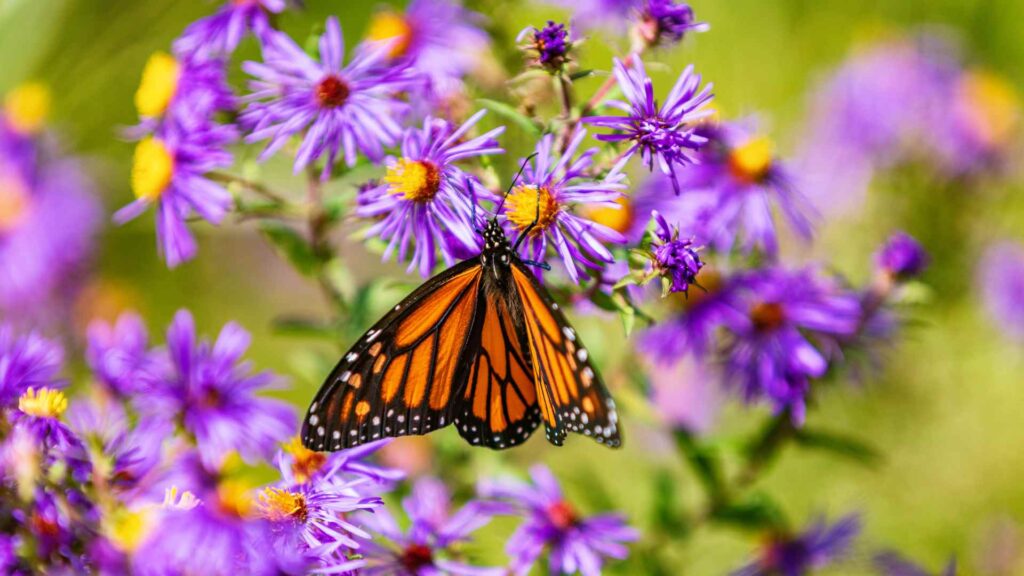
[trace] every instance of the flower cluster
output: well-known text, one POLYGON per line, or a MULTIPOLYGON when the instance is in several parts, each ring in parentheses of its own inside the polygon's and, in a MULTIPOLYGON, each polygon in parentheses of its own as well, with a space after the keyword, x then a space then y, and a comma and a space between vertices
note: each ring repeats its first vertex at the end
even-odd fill
POLYGON ((237 325, 227 324, 213 343, 196 336, 191 315, 182 310, 168 329, 166 346, 151 347, 139 317, 127 313, 113 325, 97 322, 90 327, 87 357, 94 378, 102 384, 83 396, 69 398, 64 391, 62 346, 35 333, 22 334, 0 324, 0 514, 16 520, 17 530, 5 534, 16 547, 0 557, 0 566, 10 573, 26 573, 39 566, 85 572, 149 574, 318 573, 400 574, 404 575, 505 573, 505 568, 484 569, 470 562, 461 546, 496 515, 522 515, 524 523, 509 549, 515 571, 525 573, 548 546, 562 573, 594 574, 602 556, 626 557, 624 544, 637 536, 618 515, 582 518, 565 502, 550 471, 534 470, 535 486, 509 481, 485 482, 478 498, 453 511, 448 489, 436 478, 419 479, 402 503, 411 523, 405 531, 384 505, 402 481, 403 473, 370 461, 387 440, 330 455, 311 451, 291 435, 295 426, 292 408, 256 393, 266 390, 275 378, 268 373, 253 374, 243 358, 249 335, 237 325), (273 465, 278 479, 262 487, 254 484, 247 465, 273 465))

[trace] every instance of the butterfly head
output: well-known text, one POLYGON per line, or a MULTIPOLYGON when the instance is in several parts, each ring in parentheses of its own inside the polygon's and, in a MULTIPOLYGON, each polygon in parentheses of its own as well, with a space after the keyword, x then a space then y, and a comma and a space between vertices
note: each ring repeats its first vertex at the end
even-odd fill
POLYGON ((496 219, 491 219, 483 231, 484 247, 480 257, 481 262, 484 266, 491 265, 497 269, 499 267, 506 267, 510 265, 513 254, 512 248, 503 229, 496 219))

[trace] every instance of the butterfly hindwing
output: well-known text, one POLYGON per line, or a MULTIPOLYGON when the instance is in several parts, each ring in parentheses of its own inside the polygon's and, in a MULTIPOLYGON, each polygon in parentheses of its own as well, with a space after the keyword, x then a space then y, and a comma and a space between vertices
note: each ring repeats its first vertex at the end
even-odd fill
POLYGON ((466 355, 467 379, 454 415, 456 426, 461 436, 474 445, 482 445, 497 449, 512 447, 526 441, 540 423, 540 412, 522 317, 515 294, 507 291, 488 290, 481 296, 477 318, 469 349, 475 352, 475 356, 466 355))
POLYGON ((461 370, 459 359, 466 350, 479 306, 481 268, 477 260, 467 260, 434 277, 403 300, 362 337, 338 363, 316 397, 304 419, 302 434, 303 444, 314 450, 340 450, 384 437, 427 433, 450 423, 461 370))
POLYGON ((549 441, 556 445, 562 444, 567 431, 581 433, 611 447, 618 447, 622 442, 615 405, 602 380, 590 364, 589 353, 557 305, 528 269, 521 262, 515 261, 511 269, 515 287, 522 302, 524 321, 537 389, 538 403, 549 441))

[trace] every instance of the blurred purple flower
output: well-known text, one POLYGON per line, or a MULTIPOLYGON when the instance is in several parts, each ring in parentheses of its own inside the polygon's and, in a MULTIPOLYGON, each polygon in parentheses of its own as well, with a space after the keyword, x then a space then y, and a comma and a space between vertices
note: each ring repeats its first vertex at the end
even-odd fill
POLYGON ((90 449, 89 453, 94 461, 97 457, 103 460, 102 465, 94 467, 94 473, 105 473, 104 484, 116 490, 123 499, 130 500, 139 495, 139 491, 148 488, 146 484, 161 462, 164 441, 173 436, 173 426, 170 420, 163 418, 144 418, 132 428, 122 403, 99 395, 98 397, 77 400, 68 411, 67 419, 69 426, 90 449))
POLYGON ((1008 337, 1024 342, 1024 246, 1011 242, 1002 242, 986 248, 979 267, 980 286, 984 299, 984 304, 991 318, 1008 337))
MULTIPOLYGON (((898 553, 893 551, 886 551, 875 555, 873 560, 878 574, 885 576, 931 576, 931 572, 921 567, 907 559, 898 553)), ((957 570, 957 566, 955 558, 949 561, 943 570, 935 576, 956 576, 957 570)))
POLYGON ((270 522, 251 516, 253 503, 247 490, 231 481, 225 481, 215 489, 196 497, 188 492, 179 503, 171 492, 148 536, 133 556, 135 573, 145 576, 169 576, 179 574, 207 574, 213 576, 240 574, 268 575, 305 574, 310 561, 298 549, 273 548, 270 522))
POLYGON ((727 384, 739 390, 747 402, 768 400, 777 411, 789 410, 793 421, 798 424, 803 423, 811 379, 824 376, 829 366, 828 354, 834 352, 836 337, 852 335, 858 327, 861 312, 858 298, 815 270, 807 269, 793 271, 770 267, 747 274, 740 280, 733 306, 736 312, 746 314, 746 321, 741 325, 731 327, 732 339, 726 351, 725 376, 727 384))
POLYGON ((474 576, 498 576, 507 572, 502 568, 484 568, 473 566, 448 558, 450 546, 468 541, 471 533, 487 524, 494 514, 507 511, 507 507, 493 502, 470 501, 457 511, 451 510, 451 497, 446 487, 436 478, 423 478, 414 484, 410 495, 401 503, 411 523, 404 533, 390 512, 384 508, 362 516, 362 526, 377 535, 374 539, 360 542, 359 552, 364 558, 358 573, 368 575, 430 576, 442 574, 474 576))
POLYGON ((710 109, 701 109, 712 100, 710 83, 698 92, 701 76, 693 73, 693 66, 688 66, 680 76, 663 105, 659 106, 654 96, 653 85, 638 54, 634 54, 625 62, 616 58, 614 62, 614 74, 628 103, 614 100, 604 104, 625 112, 628 116, 593 116, 583 118, 583 122, 614 130, 615 134, 598 134, 597 140, 612 142, 626 142, 630 145, 613 171, 617 172, 634 153, 639 152, 648 169, 653 171, 656 163, 661 172, 670 176, 676 195, 680 191, 676 170, 695 161, 695 152, 708 140, 694 131, 698 121, 712 114, 710 109))
POLYGON ((793 179, 788 170, 774 155, 771 142, 763 136, 754 136, 737 125, 706 126, 700 131, 711 141, 701 148, 698 163, 687 166, 677 174, 679 187, 695 197, 692 201, 701 207, 694 211, 696 222, 680 224, 683 229, 722 252, 727 252, 737 243, 745 253, 759 247, 772 257, 778 252, 777 235, 772 215, 773 208, 779 208, 795 232, 804 239, 811 237, 812 227, 808 217, 812 210, 803 194, 793 186, 793 179))
POLYGON ((244 62, 243 69, 256 78, 250 84, 253 92, 245 98, 249 103, 241 116, 242 125, 252 130, 245 140, 252 142, 269 139, 269 144, 260 157, 264 161, 288 142, 291 137, 305 131, 293 165, 297 172, 317 161, 325 152, 328 156, 321 176, 326 180, 339 154, 343 153, 347 165, 355 165, 358 150, 375 162, 383 157, 384 147, 393 145, 402 132, 398 119, 408 106, 397 99, 396 93, 413 86, 414 78, 405 65, 387 63, 387 45, 363 46, 357 48, 350 63, 345 67, 342 33, 337 18, 329 17, 319 44, 320 61, 313 60, 287 34, 276 32, 269 34, 263 45, 264 62, 244 62))
POLYGON ((38 389, 30 387, 18 398, 18 409, 12 413, 11 418, 13 425, 29 432, 39 446, 64 452, 81 447, 81 442, 70 428, 60 420, 68 405, 67 399, 62 391, 45 387, 38 389))
POLYGON ((87 331, 87 346, 85 354, 86 361, 97 381, 109 391, 121 398, 125 398, 144 389, 147 378, 160 371, 162 364, 166 362, 165 356, 149 348, 147 330, 140 316, 132 312, 126 312, 119 316, 115 324, 111 325, 101 320, 95 320, 89 324, 87 331))
POLYGON ((898 231, 891 236, 882 246, 875 257, 877 267, 884 273, 898 280, 908 280, 920 275, 927 268, 929 261, 928 254, 916 239, 904 232, 898 231))
POLYGON ((523 257, 535 261, 543 261, 549 241, 553 244, 571 280, 578 283, 586 268, 596 269, 615 259, 604 243, 624 243, 626 238, 614 230, 571 211, 572 206, 617 208, 621 192, 625 187, 617 178, 595 181, 586 176, 597 148, 588 150, 573 160, 586 132, 580 129, 569 143, 564 153, 559 154, 554 148, 554 136, 550 134, 543 136, 536 146, 536 158, 526 164, 521 177, 505 200, 503 213, 507 229, 511 227, 513 242, 529 230, 520 252, 523 257))
POLYGON ((277 378, 269 372, 251 374, 251 363, 240 361, 250 342, 249 334, 234 322, 226 324, 214 343, 197 338, 191 314, 183 310, 177 313, 167 333, 167 345, 173 369, 159 376, 144 396, 146 402, 137 402, 139 410, 154 417, 174 418, 193 438, 205 466, 216 468, 228 454, 236 452, 246 459, 269 458, 276 443, 288 437, 294 430, 296 420, 291 406, 281 401, 257 397, 254 392, 272 385, 277 378))
POLYGON ((731 573, 732 576, 803 576, 829 565, 840 559, 847 553, 862 528, 858 515, 848 515, 830 525, 823 519, 816 520, 800 534, 792 535, 778 535, 763 549, 761 557, 752 563, 731 573))
POLYGON ((655 271, 667 281, 667 292, 679 292, 688 293, 689 286, 697 282, 697 275, 704 265, 693 245, 693 240, 680 240, 678 227, 670 226, 661 214, 656 211, 652 213, 652 218, 655 222, 654 237, 651 247, 653 258, 652 264, 655 271))
POLYGON ((139 216, 152 204, 156 204, 156 230, 159 250, 171 268, 194 257, 197 250, 195 242, 185 223, 193 211, 209 222, 218 225, 232 205, 231 195, 225 188, 206 177, 207 173, 232 164, 231 155, 222 148, 231 137, 222 127, 211 127, 193 132, 170 119, 156 136, 144 138, 136 147, 132 172, 132 186, 136 199, 116 212, 114 216, 115 222, 122 224, 139 216))
POLYGON ((30 388, 58 388, 64 384, 56 378, 63 364, 63 351, 59 344, 44 338, 33 332, 23 335, 18 335, 10 324, 0 323, 0 409, 15 407, 20 396, 30 388))
POLYGON ((672 0, 644 0, 640 10, 638 33, 643 41, 650 46, 677 44, 688 32, 704 32, 710 28, 708 24, 696 21, 692 8, 687 3, 677 3, 672 0))
POLYGON ((273 30, 268 17, 268 13, 280 13, 286 8, 287 0, 230 0, 214 14, 200 19, 188 26, 174 44, 175 53, 191 56, 228 55, 233 52, 245 34, 251 31, 262 41, 273 30))
POLYGON ((572 10, 572 23, 584 29, 602 27, 618 32, 625 29, 634 11, 639 7, 641 0, 547 0, 548 3, 567 8, 572 10))
POLYGON ((9 319, 21 319, 37 323, 48 321, 64 313, 68 297, 76 285, 95 246, 95 236, 101 218, 100 207, 91 182, 76 160, 61 156, 53 145, 8 130, 0 117, 0 314, 9 319))
POLYGON ((504 131, 504 127, 495 128, 482 135, 463 141, 464 137, 486 112, 480 111, 458 128, 445 121, 428 118, 421 129, 408 129, 402 142, 401 158, 390 160, 386 174, 381 185, 361 189, 358 194, 356 214, 363 218, 381 218, 365 232, 366 237, 379 237, 389 243, 383 257, 388 260, 397 247, 399 261, 405 261, 410 243, 415 243, 408 271, 417 270, 424 277, 429 276, 435 265, 438 250, 447 266, 451 266, 456 258, 476 255, 481 248, 481 239, 476 230, 482 227, 483 214, 476 203, 481 199, 496 200, 495 196, 455 164, 459 161, 503 152, 495 138, 504 131))
POLYGON ((157 52, 151 56, 144 67, 140 84, 135 94, 135 104, 141 119, 140 125, 128 130, 128 136, 138 139, 160 132, 168 120, 185 132, 215 130, 224 134, 225 141, 233 141, 237 136, 232 126, 217 126, 213 118, 218 112, 234 110, 236 106, 236 99, 226 79, 227 65, 225 60, 175 56, 157 52))
POLYGON ((718 386, 718 377, 714 370, 704 359, 693 357, 681 357, 675 362, 653 364, 648 371, 651 391, 651 404, 664 422, 674 429, 681 429, 694 433, 707 433, 716 420, 724 399, 718 386))
POLYGON ((747 324, 747 313, 737 307, 737 291, 738 281, 732 276, 725 276, 721 270, 711 267, 703 267, 697 277, 697 284, 701 287, 686 294, 685 298, 679 295, 672 296, 672 302, 678 304, 678 311, 661 322, 640 332, 638 336, 638 350, 660 366, 672 365, 689 353, 700 359, 709 353, 718 330, 724 327, 734 330, 747 324))
POLYGON ((483 19, 480 15, 465 9, 458 0, 412 0, 403 14, 387 9, 379 11, 372 17, 368 27, 367 40, 372 41, 387 41, 388 57, 393 59, 408 62, 413 72, 424 78, 428 97, 435 101, 461 91, 463 77, 478 65, 489 44, 489 37, 477 25, 483 19))
POLYGON ((583 518, 565 498, 557 481, 548 468, 542 465, 536 465, 530 469, 532 484, 516 480, 496 481, 484 484, 481 488, 482 495, 504 500, 524 516, 524 521, 508 540, 506 551, 513 558, 512 569, 518 575, 527 575, 539 557, 547 550, 549 558, 549 573, 554 574, 573 574, 578 572, 586 576, 596 576, 600 574, 605 557, 624 559, 629 553, 624 543, 637 540, 639 533, 628 525, 620 514, 603 514, 583 518))

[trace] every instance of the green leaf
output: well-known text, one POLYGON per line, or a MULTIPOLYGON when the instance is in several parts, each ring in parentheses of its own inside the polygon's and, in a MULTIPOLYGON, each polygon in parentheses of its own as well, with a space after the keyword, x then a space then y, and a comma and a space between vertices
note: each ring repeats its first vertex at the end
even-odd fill
POLYGON ((592 69, 584 69, 570 74, 569 79, 573 81, 579 80, 593 75, 597 72, 592 69))
POLYGON ((713 447, 701 442, 687 430, 679 428, 674 433, 677 448, 698 478, 709 498, 713 502, 720 501, 725 492, 725 485, 718 452, 713 447))
POLYGON ((753 493, 744 500, 727 504, 716 509, 712 516, 716 521, 736 526, 745 529, 761 531, 767 529, 781 531, 785 529, 786 519, 781 507, 769 495, 762 493, 753 493))
POLYGON ((276 222, 264 222, 259 227, 260 231, 289 262, 301 273, 308 276, 314 275, 320 266, 320 262, 306 239, 294 229, 284 224, 276 222))
POLYGON ((316 319, 296 316, 281 316, 273 319, 272 324, 272 329, 278 334, 290 336, 319 338, 334 341, 338 339, 338 330, 336 325, 328 324, 316 319))
POLYGON ((512 106, 502 102, 488 99, 480 98, 477 103, 498 115, 514 123, 529 134, 538 137, 541 133, 540 127, 531 119, 521 113, 512 106))
POLYGON ((805 448, 821 450, 843 457, 868 466, 875 466, 881 462, 882 456, 874 447, 856 438, 844 434, 805 427, 798 430, 795 435, 795 440, 798 445, 805 448))

